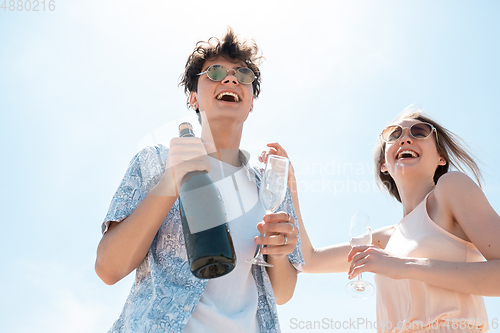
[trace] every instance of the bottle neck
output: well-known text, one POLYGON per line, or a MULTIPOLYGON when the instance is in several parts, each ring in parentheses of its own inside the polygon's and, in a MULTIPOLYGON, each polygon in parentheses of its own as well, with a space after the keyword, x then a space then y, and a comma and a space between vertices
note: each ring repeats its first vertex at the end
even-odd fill
POLYGON ((193 137, 195 136, 192 130, 188 128, 184 128, 186 129, 181 130, 179 134, 179 137, 193 137))

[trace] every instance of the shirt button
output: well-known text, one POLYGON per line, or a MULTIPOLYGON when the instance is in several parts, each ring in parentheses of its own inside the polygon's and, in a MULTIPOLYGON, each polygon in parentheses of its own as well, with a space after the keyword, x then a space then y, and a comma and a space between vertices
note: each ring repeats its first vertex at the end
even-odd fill
POLYGON ((184 311, 187 311, 185 312, 190 311, 191 307, 190 305, 185 305, 184 307, 184 311))

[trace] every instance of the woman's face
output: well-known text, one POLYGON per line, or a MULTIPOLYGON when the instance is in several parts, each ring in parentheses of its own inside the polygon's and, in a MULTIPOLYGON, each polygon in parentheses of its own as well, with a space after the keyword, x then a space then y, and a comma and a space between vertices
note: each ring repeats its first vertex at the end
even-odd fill
POLYGON ((386 143, 385 156, 385 160, 381 165, 381 172, 388 171, 391 177, 396 180, 402 177, 429 177, 433 178, 436 170, 439 165, 445 165, 446 161, 438 152, 436 146, 436 135, 434 131, 427 139, 416 139, 410 133, 408 127, 421 122, 420 120, 412 119, 406 119, 394 124, 404 127, 403 134, 398 140, 392 143, 386 143))
MULTIPOLYGON (((197 92, 191 92, 190 99, 191 106, 199 106, 200 112, 205 112, 206 119, 210 121, 228 121, 229 123, 242 124, 246 119, 253 106, 254 97, 252 84, 243 84, 238 81, 234 75, 234 71, 230 70, 222 81, 213 81, 205 74, 200 75, 197 88, 197 92)), ((241 67, 247 67, 242 61, 232 62, 221 56, 213 60, 208 60, 203 64, 202 72, 206 71, 210 66, 216 64, 224 66, 227 70, 232 69, 236 70, 241 67)))

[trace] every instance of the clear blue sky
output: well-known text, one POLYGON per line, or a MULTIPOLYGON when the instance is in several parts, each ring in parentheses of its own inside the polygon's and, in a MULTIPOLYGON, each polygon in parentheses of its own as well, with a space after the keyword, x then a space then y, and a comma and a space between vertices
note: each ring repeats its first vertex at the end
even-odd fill
MULTIPOLYGON (((402 216, 401 206, 377 188, 373 180, 372 153, 378 132, 404 108, 414 103, 465 140, 482 163, 485 179, 484 191, 496 211, 500 212, 500 192, 498 142, 500 75, 500 3, 496 1, 255 1, 251 2, 163 1, 55 1, 56 9, 36 12, 0 10, 0 134, 1 138, 0 247, 0 328, 1 332, 78 333, 106 332, 120 313, 133 280, 132 274, 114 286, 105 286, 92 270, 103 217, 132 156, 154 131, 157 140, 167 140, 177 134, 159 128, 190 115, 185 105, 186 98, 177 83, 187 57, 197 41, 224 34, 227 24, 242 35, 256 39, 266 59, 262 67, 262 94, 245 126, 242 147, 255 156, 271 141, 279 141, 287 150, 297 170, 302 211, 311 239, 316 247, 347 241, 350 216, 359 209, 370 214, 374 228, 397 223, 402 216)), ((345 292, 346 274, 301 275, 292 301, 278 309, 283 332, 314 332, 293 328, 292 322, 331 319, 338 321, 375 320, 375 299, 353 300, 345 292)), ((490 319, 500 318, 500 299, 486 298, 490 319)), ((340 332, 362 331, 345 329, 340 332)))

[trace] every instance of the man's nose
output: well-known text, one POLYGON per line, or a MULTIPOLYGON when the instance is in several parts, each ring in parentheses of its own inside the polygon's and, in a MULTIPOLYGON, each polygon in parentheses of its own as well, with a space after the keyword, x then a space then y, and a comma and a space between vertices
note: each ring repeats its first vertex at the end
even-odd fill
POLYGON ((222 81, 223 84, 231 83, 235 84, 239 84, 239 82, 235 76, 236 70, 232 69, 229 69, 227 73, 227 75, 222 81))

